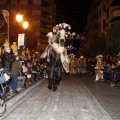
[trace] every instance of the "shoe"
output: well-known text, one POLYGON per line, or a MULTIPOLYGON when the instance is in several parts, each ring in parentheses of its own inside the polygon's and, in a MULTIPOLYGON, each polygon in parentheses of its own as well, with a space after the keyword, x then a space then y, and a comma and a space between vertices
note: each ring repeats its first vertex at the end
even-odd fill
POLYGON ((45 76, 45 78, 48 78, 48 76, 45 76))
POLYGON ((113 83, 111 83, 112 88, 114 86, 116 85, 113 83))
POLYGON ((17 91, 15 92, 13 93, 20 93, 17 91))
POLYGON ((13 96, 17 93, 16 92, 13 92, 9 93, 9 96, 13 96))
POLYGON ((21 90, 23 88, 19 87, 21 88, 17 88, 17 91, 21 90))
POLYGON ((101 79, 102 83, 104 80, 105 79, 101 79))
POLYGON ((11 90, 9 90, 9 94, 12 94, 14 92, 11 90))

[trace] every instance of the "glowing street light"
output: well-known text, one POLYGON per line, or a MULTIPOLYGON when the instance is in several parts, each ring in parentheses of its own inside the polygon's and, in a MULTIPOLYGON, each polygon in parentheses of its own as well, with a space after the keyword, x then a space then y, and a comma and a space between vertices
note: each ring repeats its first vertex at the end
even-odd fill
POLYGON ((18 23, 22 22, 23 18, 23 16, 21 14, 17 14, 16 17, 17 22, 20 22, 18 23))
MULTIPOLYGON (((18 49, 20 49, 19 53, 20 51, 20 54, 22 54, 23 46, 25 46, 24 42, 23 41, 27 40, 26 39, 26 38, 25 34, 18 34, 18 43, 20 43, 20 44, 17 45, 21 48, 18 49), (22 45, 21 45, 21 41, 23 42, 22 45), (21 36, 22 36, 22 37, 21 38, 21 36), (19 42, 19 41, 20 41, 20 42, 19 42)), ((17 22, 21 25, 19 26, 21 26, 26 30, 28 27, 28 22, 24 21, 23 20, 23 16, 21 14, 17 14, 16 17, 17 22)), ((24 30, 24 32, 25 32, 25 31, 24 30)))
POLYGON ((25 30, 26 29, 28 28, 28 22, 23 22, 23 26, 25 30))
POLYGON ((26 22, 23 21, 23 16, 21 14, 17 14, 16 17, 17 22, 18 22, 19 24, 20 22, 24 29, 27 29, 28 27, 28 22, 24 21, 26 22))

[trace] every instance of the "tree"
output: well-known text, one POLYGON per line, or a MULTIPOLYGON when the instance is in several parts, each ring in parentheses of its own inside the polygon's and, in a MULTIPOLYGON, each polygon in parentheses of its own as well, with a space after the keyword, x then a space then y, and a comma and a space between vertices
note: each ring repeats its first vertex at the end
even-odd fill
POLYGON ((99 54, 106 55, 106 49, 105 36, 106 35, 102 34, 98 36, 98 34, 97 36, 96 34, 92 40, 91 39, 89 43, 89 47, 88 51, 91 56, 95 56, 99 54))
POLYGON ((120 51, 120 20, 118 21, 107 31, 106 42, 107 50, 110 55, 117 55, 120 51))
POLYGON ((1 47, 7 38, 7 35, 5 34, 0 33, 0 47, 1 47))

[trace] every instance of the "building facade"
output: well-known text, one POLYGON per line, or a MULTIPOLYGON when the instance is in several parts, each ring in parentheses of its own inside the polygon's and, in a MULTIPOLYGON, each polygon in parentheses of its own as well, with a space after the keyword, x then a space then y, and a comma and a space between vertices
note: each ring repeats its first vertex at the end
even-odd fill
POLYGON ((107 30, 114 25, 114 23, 118 20, 120 20, 120 0, 92 0, 92 2, 90 10, 88 14, 87 21, 86 29, 85 34, 85 38, 87 42, 85 42, 80 46, 80 50, 81 52, 83 48, 84 50, 88 48, 89 46, 89 40, 91 40, 97 35, 106 34, 107 30))
POLYGON ((120 0, 93 0, 92 3, 91 8, 88 15, 87 20, 87 27, 86 27, 87 29, 86 30, 88 39, 90 39, 96 34, 106 33, 107 29, 108 29, 118 20, 120 20, 120 0))
POLYGON ((13 39, 17 39, 17 35, 21 33, 25 33, 26 35, 26 40, 28 44, 29 45, 35 49, 35 45, 38 41, 40 44, 40 48, 42 51, 45 47, 47 43, 47 38, 46 36, 48 32, 52 31, 53 26, 55 25, 56 15, 56 6, 54 2, 54 0, 1 0, 0 3, 0 9, 3 10, 3 9, 8 10, 10 15, 9 16, 10 34, 11 40, 13 39), (25 31, 21 26, 16 20, 16 15, 19 14, 23 15, 23 20, 29 21, 28 22, 29 24, 27 29, 25 31))
POLYGON ((111 27, 117 20, 120 20, 120 0, 105 0, 106 14, 106 29, 111 27))

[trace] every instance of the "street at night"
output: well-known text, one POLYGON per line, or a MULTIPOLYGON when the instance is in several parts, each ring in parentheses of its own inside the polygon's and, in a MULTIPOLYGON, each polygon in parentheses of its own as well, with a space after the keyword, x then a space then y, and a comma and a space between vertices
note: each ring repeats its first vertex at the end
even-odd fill
POLYGON ((120 120, 120 0, 47 0, 0 0, 0 120, 120 120))
POLYGON ((47 88, 48 81, 46 79, 38 86, 28 94, 22 99, 20 101, 16 102, 17 106, 14 109, 4 116, 3 120, 113 120, 119 120, 120 116, 119 112, 120 110, 119 104, 120 92, 120 88, 116 86, 112 87, 111 87, 109 82, 102 82, 102 83, 93 81, 96 78, 86 75, 67 75, 63 74, 63 78, 58 87, 58 89, 55 93, 47 88))

